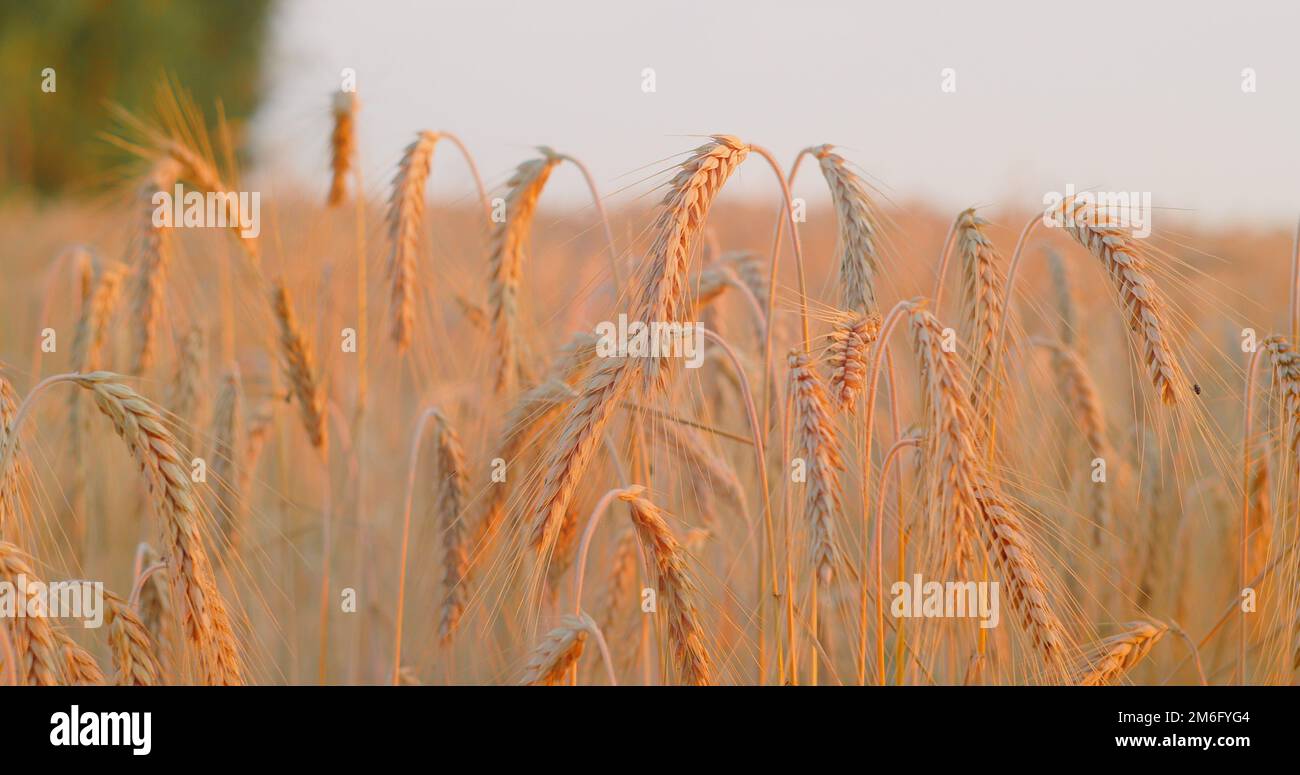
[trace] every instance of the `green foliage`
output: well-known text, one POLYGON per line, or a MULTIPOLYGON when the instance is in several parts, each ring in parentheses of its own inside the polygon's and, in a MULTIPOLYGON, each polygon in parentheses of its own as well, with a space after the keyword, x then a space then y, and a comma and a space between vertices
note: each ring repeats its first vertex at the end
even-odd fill
POLYGON ((98 135, 115 127, 106 105, 114 102, 143 117, 151 116, 155 89, 168 76, 192 94, 197 105, 209 111, 219 101, 234 127, 254 110, 260 93, 260 68, 269 21, 270 0, 224 0, 220 2, 172 2, 161 0, 0 0, 0 192, 22 187, 46 193, 90 187, 121 160, 121 154, 98 135), (54 68, 56 91, 42 91, 44 69, 54 68))

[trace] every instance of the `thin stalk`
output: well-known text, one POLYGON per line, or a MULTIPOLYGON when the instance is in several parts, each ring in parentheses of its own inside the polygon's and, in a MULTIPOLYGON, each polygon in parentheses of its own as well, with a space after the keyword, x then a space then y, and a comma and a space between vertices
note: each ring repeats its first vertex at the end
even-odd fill
POLYGON ((400 683, 403 612, 411 514, 418 458, 424 430, 436 411, 433 407, 423 411, 418 419, 412 439, 408 459, 408 471, 404 506, 402 536, 400 546, 400 554, 398 588, 395 618, 394 666, 392 676, 392 684, 397 687, 400 683))
MULTIPOLYGON (((916 447, 919 443, 919 438, 903 438, 897 440, 888 451, 883 461, 877 489, 875 525, 875 544, 876 618, 876 656, 878 661, 877 674, 878 684, 883 686, 885 681, 884 604, 883 553, 883 522, 885 515, 885 484, 896 458, 901 451, 909 447, 916 447)), ((865 593, 862 598, 860 637, 860 647, 865 653, 866 645, 865 641, 866 597, 865 593)), ((865 685, 865 655, 859 672, 861 685, 865 685)))

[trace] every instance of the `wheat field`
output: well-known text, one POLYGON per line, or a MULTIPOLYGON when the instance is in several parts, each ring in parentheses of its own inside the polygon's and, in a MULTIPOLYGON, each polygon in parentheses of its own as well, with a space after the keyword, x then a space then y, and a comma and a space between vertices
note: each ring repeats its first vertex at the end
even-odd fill
POLYGON ((40 616, 0 621, 0 684, 295 684, 1291 684, 1300 665, 1300 489, 1300 365, 1292 235, 1163 218, 1148 238, 1105 222, 1080 198, 1055 205, 1071 225, 1051 227, 1036 202, 1004 202, 951 214, 881 196, 859 159, 818 137, 795 159, 778 158, 745 134, 697 137, 666 161, 627 152, 626 170, 644 170, 629 196, 582 164, 582 149, 539 146, 508 176, 483 182, 474 160, 475 137, 415 126, 394 167, 359 158, 355 132, 367 113, 355 93, 335 94, 312 129, 332 179, 327 191, 281 189, 261 196, 260 232, 155 224, 156 194, 180 186, 205 195, 242 192, 236 148, 219 116, 167 85, 149 114, 115 113, 104 139, 135 160, 107 194, 90 202, 1 206, 0 579, 95 580, 106 589, 103 628, 40 616), (685 352, 609 353, 603 336, 638 325, 677 324, 685 352), (560 175, 583 181, 592 198, 582 207, 548 205, 547 182, 560 175), (727 182, 740 168, 771 185, 767 200, 728 197, 727 182), (451 197, 431 192, 450 166, 472 184, 451 197))

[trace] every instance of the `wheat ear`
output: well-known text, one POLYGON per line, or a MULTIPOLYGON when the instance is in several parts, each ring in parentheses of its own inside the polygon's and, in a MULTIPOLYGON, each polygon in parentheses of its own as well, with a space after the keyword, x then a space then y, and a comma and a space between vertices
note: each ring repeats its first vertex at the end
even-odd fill
POLYGON ((1178 388, 1182 383, 1181 371, 1169 346, 1162 307, 1163 301, 1146 265, 1146 255, 1123 229, 1095 225, 1090 205, 1077 202, 1063 205, 1072 208, 1072 224, 1065 227, 1072 237, 1103 263, 1122 305, 1126 311, 1128 327, 1138 338, 1142 348, 1141 361, 1164 404, 1175 404, 1178 398, 1178 388))
POLYGON ((105 677, 98 663, 92 655, 62 631, 55 631, 55 636, 60 645, 64 662, 64 669, 68 685, 101 685, 105 683, 105 677))
POLYGON ((1089 686, 1109 684, 1123 676, 1144 658, 1169 629, 1168 625, 1162 622, 1151 620, 1132 622, 1124 625, 1124 631, 1104 639, 1095 645, 1075 673, 1073 679, 1073 684, 1089 686))
POLYGON ((153 214, 156 208, 153 200, 158 191, 170 192, 182 173, 182 165, 173 158, 165 156, 155 161, 137 196, 137 216, 140 220, 135 249, 138 255, 135 265, 131 297, 136 333, 136 345, 133 366, 133 373, 144 373, 154 362, 156 332, 162 309, 171 252, 167 229, 154 224, 153 214))
MULTIPOLYGON (((917 303, 910 303, 909 326, 922 375, 930 432, 926 436, 927 460, 933 461, 945 495, 938 501, 948 503, 950 512, 942 516, 945 525, 957 531, 956 547, 964 546, 974 518, 978 520, 986 553, 1006 583, 1016 616, 1050 669, 1062 670, 1069 637, 1051 605, 1049 591, 1032 545, 1018 515, 1004 501, 990 472, 985 469, 974 442, 976 434, 966 381, 955 354, 943 349, 943 325, 917 303)), ((958 548, 957 562, 965 561, 958 548)))
POLYGON ((464 528, 461 516, 467 502, 468 476, 464 455, 458 435, 441 412, 434 410, 433 418, 437 467, 437 482, 436 511, 439 516, 443 550, 443 594, 439 630, 440 640, 444 643, 450 641, 464 611, 466 600, 464 582, 468 568, 468 555, 464 540, 464 528))
POLYGON ((709 685, 711 681, 711 664, 698 611, 695 606, 696 585, 688 568, 685 555, 668 526, 662 511, 644 495, 644 487, 634 486, 619 492, 618 498, 627 503, 638 538, 648 555, 647 559, 658 594, 658 603, 662 606, 681 681, 689 685, 709 685))
POLYGON ((984 232, 987 221, 975 213, 974 209, 967 209, 959 215, 956 227, 956 244, 961 265, 962 309, 960 323, 963 342, 968 346, 971 374, 971 404, 982 438, 986 437, 993 422, 992 399, 997 370, 1001 362, 1001 353, 997 351, 997 338, 1003 315, 1002 300, 1005 282, 997 251, 984 232))
POLYGON ((849 169, 843 157, 832 150, 833 146, 828 144, 807 149, 817 160, 831 193, 837 216, 838 234, 836 250, 839 276, 837 284, 840 290, 840 307, 863 314, 876 310, 874 282, 880 271, 877 228, 872 204, 866 188, 859 177, 849 169))
POLYGON ((312 445, 324 456, 329 451, 325 411, 326 407, 324 393, 319 383, 315 370, 315 359, 311 348, 298 325, 292 304, 283 282, 277 282, 273 289, 271 300, 279 330, 280 354, 285 377, 298 403, 300 418, 312 445))
POLYGON ((856 400, 863 390, 866 373, 866 361, 868 350, 878 337, 881 319, 877 312, 864 315, 845 314, 838 317, 834 323, 827 353, 828 366, 830 370, 829 387, 830 396, 839 410, 852 414, 856 412, 856 400))
POLYGON ((162 669, 149 630, 126 602, 108 592, 104 597, 108 612, 107 622, 110 628, 108 637, 115 671, 115 681, 116 685, 153 686, 162 684, 162 669))
POLYGON ((802 458, 806 467, 804 518, 809 524, 813 566, 822 585, 831 584, 838 561, 835 530, 835 522, 841 509, 841 493, 840 474, 844 467, 831 419, 831 414, 825 390, 815 370, 811 367, 809 354, 792 350, 789 356, 790 378, 794 411, 794 454, 802 458))
POLYGON ((584 614, 579 616, 569 614, 562 617, 559 625, 544 636, 531 653, 520 683, 524 685, 552 686, 562 683, 570 669, 582 655, 587 637, 595 626, 591 619, 584 614))
MULTIPOLYGON (((715 197, 736 167, 746 158, 750 148, 735 137, 719 135, 695 151, 672 180, 653 228, 655 235, 648 258, 646 275, 642 284, 637 319, 648 325, 654 322, 681 322, 689 306, 687 275, 690 257, 715 197)), ((590 463, 609 420, 620 401, 629 394, 638 374, 644 374, 643 389, 667 384, 667 369, 656 357, 641 363, 625 358, 610 357, 604 360, 581 388, 580 395, 570 406, 560 434, 548 460, 541 493, 534 510, 529 539, 543 557, 548 554, 577 484, 590 463)))
MULTIPOLYGON (((0 622, 0 626, 7 626, 12 637, 17 665, 18 684, 52 686, 61 682, 66 666, 63 647, 48 618, 43 616, 26 616, 0 622)), ((0 541, 0 579, 16 587, 21 576, 27 583, 39 581, 39 577, 33 572, 28 556, 12 543, 0 541)))
POLYGON ((418 252, 425 221, 425 188, 430 173, 435 146, 440 138, 439 133, 425 130, 406 149, 393 182, 393 188, 389 203, 388 218, 392 246, 387 271, 391 286, 390 299, 393 317, 391 337, 399 352, 405 352, 410 345, 414 323, 415 290, 417 278, 418 252))
POLYGON ((355 119, 357 100, 354 92, 340 90, 334 94, 332 102, 333 127, 330 139, 330 150, 331 184, 326 203, 332 207, 342 204, 347 192, 347 178, 355 162, 356 150, 356 138, 355 119))
MULTIPOLYGON (((33 389, 20 408, 14 426, 19 425, 35 396, 54 383, 69 382, 89 391, 101 413, 108 417, 144 472, 163 524, 169 551, 173 597, 181 603, 183 628, 198 657, 200 678, 206 684, 236 684, 242 682, 238 646, 199 531, 198 498, 194 492, 188 464, 178 452, 176 440, 153 405, 121 381, 119 376, 105 371, 86 374, 64 374, 47 378, 33 389)), ((12 438, 0 463, 0 471, 7 467, 13 456, 12 438)))
POLYGON ((539 147, 542 157, 522 162, 507 183, 508 191, 505 198, 505 219, 494 226, 489 264, 489 316, 497 350, 494 362, 496 366, 495 388, 498 394, 510 392, 518 366, 518 297, 526 251, 534 216, 541 193, 552 171, 563 158, 548 147, 539 147))

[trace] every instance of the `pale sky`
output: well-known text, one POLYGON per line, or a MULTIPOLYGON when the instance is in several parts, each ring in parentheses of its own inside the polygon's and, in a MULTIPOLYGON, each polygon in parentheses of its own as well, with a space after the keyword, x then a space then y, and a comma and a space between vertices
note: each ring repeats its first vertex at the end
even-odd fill
MULTIPOLYGON (((1189 209, 1210 220, 1293 221, 1300 208, 1300 45, 1300 3, 1275 2, 993 2, 681 0, 642 2, 579 0, 453 2, 282 0, 274 27, 264 108, 254 125, 263 172, 300 178, 324 190, 329 97, 344 66, 358 71, 361 153, 369 190, 382 192, 403 147, 418 129, 453 130, 474 152, 489 186, 501 184, 534 145, 546 144, 585 160, 604 190, 618 203, 645 192, 644 175, 667 168, 668 157, 700 144, 693 135, 726 132, 771 149, 785 165, 805 145, 835 142, 894 202, 920 198, 942 208, 1038 206, 1044 193, 1075 187, 1152 192, 1154 207, 1189 209), (956 93, 941 91, 944 68, 956 70, 956 93), (1257 92, 1243 93, 1244 68, 1254 68, 1257 92), (656 92, 642 91, 644 68, 654 68, 656 92)), ((435 190, 445 196, 469 192, 460 161, 443 151, 435 163, 435 190)), ((728 189, 774 197, 773 178, 754 161, 728 189)), ((557 173, 546 196, 576 202, 583 193, 579 177, 557 173)), ((810 199, 822 194, 811 183, 800 190, 810 199)))

